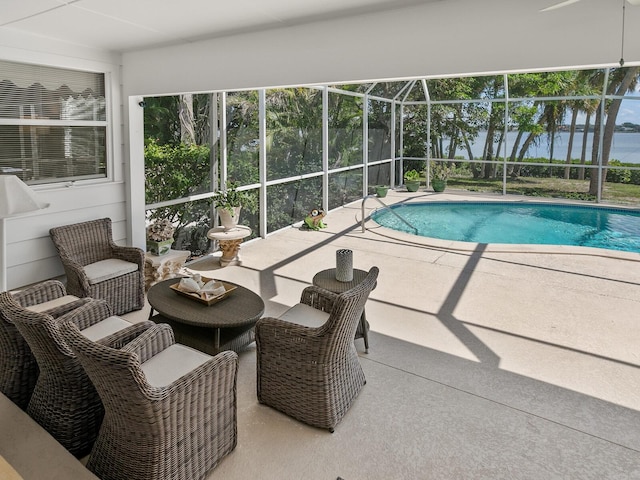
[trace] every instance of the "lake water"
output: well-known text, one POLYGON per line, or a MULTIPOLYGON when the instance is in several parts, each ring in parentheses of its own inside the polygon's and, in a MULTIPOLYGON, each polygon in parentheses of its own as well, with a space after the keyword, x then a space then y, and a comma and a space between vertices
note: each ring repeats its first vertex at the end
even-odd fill
MULTIPOLYGON (((610 156, 610 160, 614 159, 624 163, 635 163, 640 164, 640 133, 615 132, 610 156)), ((539 157, 549 159, 549 145, 548 136, 545 134, 538 138, 537 143, 530 146, 527 157, 535 158, 539 157)), ((554 148, 554 159, 561 160, 566 160, 569 136, 569 132, 560 132, 556 134, 554 148)), ((481 131, 472 147, 472 151, 475 158, 480 158, 486 137, 486 131, 481 131)), ((582 132, 577 132, 574 137, 572 152, 572 159, 580 159, 582 147, 582 132)), ((510 156, 513 143, 517 136, 517 132, 508 132, 507 156, 510 156)), ((593 133, 589 133, 586 159, 590 163, 593 133)), ((457 156, 467 157, 466 150, 458 149, 456 153, 457 156)), ((499 154, 503 154, 503 148, 499 154)))

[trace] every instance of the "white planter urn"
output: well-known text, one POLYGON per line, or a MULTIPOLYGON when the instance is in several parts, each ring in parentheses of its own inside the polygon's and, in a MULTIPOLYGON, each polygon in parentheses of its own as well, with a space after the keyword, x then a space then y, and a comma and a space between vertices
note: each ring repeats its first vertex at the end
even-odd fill
POLYGON ((218 207, 217 210, 220 219, 220 223, 227 231, 235 229, 238 223, 241 209, 243 207, 234 207, 231 213, 227 208, 218 207))

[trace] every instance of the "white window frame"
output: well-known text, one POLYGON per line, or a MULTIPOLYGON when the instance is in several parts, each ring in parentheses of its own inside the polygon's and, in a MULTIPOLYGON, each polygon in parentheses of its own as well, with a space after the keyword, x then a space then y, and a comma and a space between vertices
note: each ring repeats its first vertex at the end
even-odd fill
MULTIPOLYGON (((25 179, 26 183, 34 186, 43 185, 51 186, 62 185, 68 185, 77 183, 100 183, 113 181, 114 175, 114 165, 113 161, 114 155, 112 123, 112 102, 113 98, 111 93, 112 75, 109 71, 94 70, 80 67, 40 64, 10 59, 1 59, 8 62, 26 65, 40 66, 50 68, 99 74, 103 76, 104 85, 104 100, 105 120, 71 120, 49 119, 5 118, 0 118, 0 125, 47 127, 91 127, 104 128, 105 133, 104 144, 104 159, 105 169, 104 174, 74 175, 66 177, 52 177, 40 180, 25 179)), ((0 171, 0 174, 11 174, 11 171, 0 171)))

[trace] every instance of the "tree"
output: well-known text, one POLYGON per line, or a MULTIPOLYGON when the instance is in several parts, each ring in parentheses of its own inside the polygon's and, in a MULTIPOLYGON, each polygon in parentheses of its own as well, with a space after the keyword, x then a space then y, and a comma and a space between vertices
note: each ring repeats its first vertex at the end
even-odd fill
MULTIPOLYGON (((628 92, 634 90, 637 84, 640 71, 640 66, 628 67, 612 69, 609 78, 609 85, 607 88, 607 94, 616 96, 612 100, 608 100, 606 104, 600 104, 598 112, 604 109, 606 116, 603 134, 602 156, 601 163, 603 169, 601 187, 603 189, 606 178, 606 167, 609 163, 609 159, 615 128, 615 124, 622 100, 622 96, 628 92)), ((598 165, 598 159, 600 130, 602 127, 600 119, 601 115, 597 114, 595 123, 592 156, 592 165, 598 165)), ((603 191, 598 192, 598 175, 591 175, 589 189, 589 194, 596 196, 603 191)))
MULTIPOLYGON (((567 106, 572 111, 569 133, 569 137, 566 161, 567 165, 570 165, 572 161, 571 157, 577 125, 577 117, 580 112, 584 112, 586 116, 582 140, 582 144, 581 165, 585 164, 586 148, 590 123, 590 118, 596 109, 599 101, 597 99, 581 98, 582 99, 572 100, 567 102, 567 106)), ((600 95, 603 87, 602 85, 603 79, 602 70, 585 70, 583 71, 578 71, 575 79, 573 89, 569 94, 583 97, 600 95)), ((570 166, 565 168, 564 179, 570 179, 570 166)), ((584 179, 584 168, 580 168, 578 174, 578 179, 584 179)))
POLYGON ((300 88, 289 88, 285 89, 272 89, 267 92, 266 99, 267 154, 268 158, 267 166, 268 178, 279 178, 319 171, 322 167, 322 92, 316 89, 300 88))
MULTIPOLYGON (((160 145, 153 139, 147 139, 145 143, 145 200, 147 204, 186 197, 193 194, 211 190, 209 165, 210 149, 208 145, 203 146, 180 144, 174 145, 168 144, 160 145)), ((174 236, 180 247, 188 249, 195 255, 206 253, 208 242, 205 234, 210 225, 211 200, 198 201, 158 208, 150 214, 150 219, 169 219, 176 228, 174 236)))
POLYGON ((211 126, 210 121, 212 109, 211 94, 186 94, 180 95, 145 98, 144 115, 144 126, 145 138, 154 138, 159 145, 185 143, 198 145, 209 144, 211 126))
POLYGON ((193 110, 193 94, 183 94, 179 96, 179 109, 178 113, 180 124, 180 142, 190 146, 195 143, 194 113, 193 110))
MULTIPOLYGON (((430 153, 431 158, 444 158, 453 159, 459 145, 463 145, 472 161, 473 157, 470 144, 476 139, 481 128, 485 128, 492 108, 488 103, 468 102, 460 102, 460 100, 473 100, 481 98, 495 98, 502 87, 501 77, 473 77, 449 79, 438 79, 427 82, 430 98, 437 101, 448 100, 457 100, 452 103, 439 103, 431 106, 430 136, 431 140, 430 153)), ((480 175, 480 170, 471 165, 474 176, 480 175)), ((405 123, 405 128, 412 128, 411 124, 405 123)), ((426 126, 426 108, 423 112, 426 126)), ((426 145, 426 127, 423 140, 426 145)))
MULTIPOLYGON (((518 132, 513 144, 509 162, 522 161, 524 154, 528 149, 533 139, 543 131, 539 121, 539 115, 538 107, 532 102, 525 102, 517 105, 512 111, 510 117, 511 123, 517 127, 518 132), (521 150, 521 155, 518 157, 518 150, 525 134, 528 134, 525 140, 525 145, 521 150)), ((518 176, 518 169, 515 168, 515 164, 510 166, 509 175, 514 176, 518 176)))

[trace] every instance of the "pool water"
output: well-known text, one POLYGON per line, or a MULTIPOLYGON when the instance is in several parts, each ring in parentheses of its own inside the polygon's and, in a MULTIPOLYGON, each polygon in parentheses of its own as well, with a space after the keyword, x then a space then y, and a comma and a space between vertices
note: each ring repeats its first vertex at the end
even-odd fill
MULTIPOLYGON (((571 245, 635 252, 640 252, 640 211, 623 209, 538 203, 488 202, 426 202, 389 207, 418 230, 418 235, 446 240, 480 243, 571 245)), ((386 209, 378 209, 371 218, 382 226, 412 234, 417 233, 386 209)))

